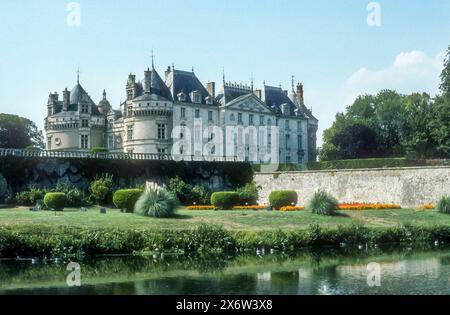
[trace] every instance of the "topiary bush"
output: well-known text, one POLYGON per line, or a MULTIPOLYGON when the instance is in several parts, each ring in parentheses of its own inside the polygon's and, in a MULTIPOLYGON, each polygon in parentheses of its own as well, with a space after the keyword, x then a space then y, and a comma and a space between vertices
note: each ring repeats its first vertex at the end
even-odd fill
POLYGON ((142 194, 137 201, 134 207, 134 212, 140 215, 158 218, 164 218, 173 216, 175 212, 178 205, 178 199, 173 193, 168 191, 164 189, 150 189, 142 194))
POLYGON ((113 180, 113 176, 108 174, 105 174, 100 177, 96 177, 90 184, 89 190, 91 195, 90 196, 93 202, 94 202, 99 205, 101 205, 105 203, 108 195, 110 192, 114 183, 113 180))
POLYGON ((450 196, 443 196, 438 202, 436 208, 439 212, 447 214, 450 214, 450 196))
POLYGON ((259 198, 259 190, 262 188, 259 186, 257 186, 255 182, 251 182, 242 187, 240 187, 235 191, 238 193, 240 201, 239 200, 240 205, 256 205, 259 198))
POLYGON ((44 203, 47 207, 52 209, 56 211, 62 211, 66 205, 67 203, 67 197, 65 193, 57 192, 50 192, 45 195, 44 199, 44 203))
POLYGON ((320 190, 313 194, 313 197, 309 201, 307 205, 306 209, 316 214, 329 216, 333 215, 338 208, 339 204, 336 198, 324 191, 320 190))
POLYGON ((220 210, 231 210, 234 206, 238 205, 239 201, 240 201, 238 193, 234 192, 216 192, 211 195, 211 204, 213 205, 220 210))
POLYGON ((292 206, 297 204, 298 200, 298 196, 296 192, 297 191, 287 190, 281 190, 277 191, 272 191, 269 196, 269 202, 272 208, 278 210, 286 206, 292 206))
POLYGON ((121 190, 116 190, 113 196, 113 201, 114 205, 122 211, 124 210, 127 212, 132 213, 135 205, 140 196, 144 193, 142 189, 125 189, 121 190))

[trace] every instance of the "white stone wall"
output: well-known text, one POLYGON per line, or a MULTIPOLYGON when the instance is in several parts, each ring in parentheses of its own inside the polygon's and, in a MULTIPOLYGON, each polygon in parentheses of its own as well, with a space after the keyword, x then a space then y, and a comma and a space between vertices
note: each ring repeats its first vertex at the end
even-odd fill
POLYGON ((270 191, 287 189, 297 191, 299 198, 299 205, 305 205, 307 200, 319 189, 325 190, 333 195, 341 202, 358 202, 399 204, 403 207, 415 207, 425 204, 431 203, 435 204, 440 197, 446 194, 450 195, 450 167, 420 167, 416 168, 401 168, 329 171, 275 173, 256 173, 254 178, 256 183, 262 186, 260 194, 260 204, 267 204, 270 191))

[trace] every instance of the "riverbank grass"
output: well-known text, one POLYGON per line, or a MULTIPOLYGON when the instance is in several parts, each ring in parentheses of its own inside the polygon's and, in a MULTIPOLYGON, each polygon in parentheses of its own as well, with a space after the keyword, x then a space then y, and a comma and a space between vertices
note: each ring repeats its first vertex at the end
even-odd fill
POLYGON ((201 223, 222 225, 226 230, 234 231, 304 230, 313 225, 317 224, 323 227, 345 226, 357 223, 369 227, 393 227, 401 225, 430 226, 450 226, 450 216, 434 210, 410 209, 378 210, 346 211, 339 211, 333 216, 321 216, 305 211, 291 212, 269 211, 242 211, 238 210, 228 211, 193 210, 179 209, 173 218, 151 218, 139 216, 131 213, 122 213, 118 209, 106 208, 106 214, 101 214, 99 208, 89 208, 85 213, 77 209, 66 209, 62 212, 57 213, 46 211, 33 212, 26 208, 7 208, 0 210, 0 226, 38 226, 96 228, 149 229, 154 230, 181 230, 198 227, 201 223))

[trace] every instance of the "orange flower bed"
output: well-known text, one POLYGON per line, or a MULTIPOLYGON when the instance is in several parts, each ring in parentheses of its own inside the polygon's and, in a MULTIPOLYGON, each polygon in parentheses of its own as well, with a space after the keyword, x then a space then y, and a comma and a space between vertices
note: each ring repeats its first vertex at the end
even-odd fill
POLYGON ((284 212, 301 211, 305 210, 305 207, 301 206, 287 206, 280 208, 280 211, 284 212))
POLYGON ((431 204, 426 204, 422 205, 418 208, 426 210, 427 209, 435 209, 435 205, 431 204))
POLYGON ((215 207, 212 205, 203 205, 201 206, 197 205, 194 205, 190 206, 185 207, 189 210, 215 210, 215 207))
POLYGON ((342 204, 339 204, 339 210, 373 210, 392 209, 401 209, 401 205, 391 204, 379 204, 359 203, 346 203, 342 204))
POLYGON ((263 210, 267 208, 267 206, 261 205, 253 205, 249 206, 235 206, 234 205, 233 210, 263 210))

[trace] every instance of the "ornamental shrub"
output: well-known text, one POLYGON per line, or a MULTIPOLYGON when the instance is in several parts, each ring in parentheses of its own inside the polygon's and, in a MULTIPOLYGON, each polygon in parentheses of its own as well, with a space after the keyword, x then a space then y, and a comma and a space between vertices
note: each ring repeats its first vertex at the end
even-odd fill
POLYGON ((230 210, 235 206, 239 204, 239 197, 238 193, 234 192, 216 192, 211 195, 211 204, 213 205, 220 210, 230 210))
POLYGON ((106 201, 107 197, 111 190, 114 183, 113 180, 113 176, 108 174, 105 174, 100 177, 96 177, 90 184, 89 190, 91 195, 90 196, 93 202, 100 205, 104 204, 106 201))
POLYGON ((62 211, 66 205, 67 203, 67 197, 65 193, 57 192, 50 192, 45 195, 44 199, 44 203, 47 207, 52 209, 56 211, 62 211))
POLYGON ((108 149, 104 147, 95 147, 91 149, 91 153, 95 154, 98 153, 104 153, 108 152, 108 149))
POLYGON ((311 212, 316 214, 329 216, 333 215, 339 206, 337 199, 332 196, 323 190, 320 190, 315 193, 309 201, 307 205, 307 210, 311 211, 311 212))
POLYGON ((58 181, 55 187, 54 192, 61 192, 65 193, 67 198, 67 202, 66 206, 69 207, 79 207, 87 205, 84 203, 85 195, 83 191, 81 190, 76 186, 67 180, 58 180, 58 181))
POLYGON ((141 215, 146 216, 158 218, 164 218, 168 217, 173 216, 178 205, 178 199, 173 193, 168 191, 164 189, 151 189, 142 194, 137 201, 134 207, 134 212, 141 215))
POLYGON ((239 200, 240 205, 257 205, 257 202, 259 198, 259 190, 262 188, 259 186, 257 186, 255 182, 251 182, 242 187, 239 188, 235 191, 238 193, 240 201, 239 200))
POLYGON ((167 187, 167 190, 175 194, 179 200, 183 205, 191 205, 195 203, 200 205, 204 205, 209 204, 210 194, 206 188, 200 185, 193 186, 188 184, 179 177, 171 178, 167 187))
POLYGON ((140 196, 144 193, 142 189, 125 189, 121 190, 116 190, 113 196, 113 201, 114 205, 122 211, 125 210, 129 213, 132 213, 135 205, 140 196))
POLYGON ((49 191, 48 190, 39 188, 33 185, 29 185, 26 191, 18 192, 15 197, 15 198, 17 205, 22 206, 34 206, 38 200, 40 200, 44 199, 45 194, 49 191))
POLYGON ((436 208, 439 212, 447 214, 450 214, 450 196, 443 196, 438 202, 436 208))
POLYGON ((277 210, 281 209, 283 207, 290 206, 294 206, 297 204, 298 200, 298 196, 296 192, 297 191, 287 190, 281 190, 279 191, 272 191, 269 196, 269 202, 272 208, 276 209, 277 210))

